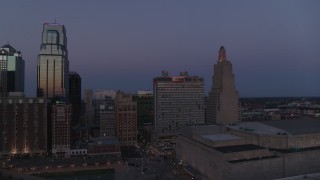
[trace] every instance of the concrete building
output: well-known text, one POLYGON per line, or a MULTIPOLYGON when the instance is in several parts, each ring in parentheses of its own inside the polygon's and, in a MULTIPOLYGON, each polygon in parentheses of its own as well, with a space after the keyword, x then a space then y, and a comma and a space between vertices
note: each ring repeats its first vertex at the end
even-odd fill
POLYGON ((257 122, 240 122, 227 126, 210 125, 198 126, 189 126, 177 139, 177 158, 181 160, 184 165, 190 165, 209 179, 235 179, 239 180, 244 179, 270 179, 281 178, 319 172, 320 170, 320 143, 319 139, 320 135, 320 123, 316 120, 305 120, 281 120, 257 122))
POLYGON ((45 154, 47 151, 47 122, 48 118, 47 113, 48 101, 43 98, 28 98, 21 96, 16 96, 14 97, 0 98, 0 156, 12 155, 33 154, 45 154))
POLYGON ((107 96, 106 96, 104 100, 98 100, 96 106, 97 106, 96 113, 96 119, 97 117, 100 124, 100 136, 115 136, 116 134, 116 113, 115 102, 115 98, 107 96))
POLYGON ((76 72, 69 72, 69 98, 70 102, 72 105, 72 126, 77 125, 80 123, 81 104, 82 104, 81 99, 81 79, 80 75, 76 72))
POLYGON ((204 92, 204 82, 203 78, 196 76, 188 76, 187 72, 180 73, 180 76, 170 77, 168 73, 164 71, 161 77, 156 77, 153 79, 154 101, 154 109, 155 107, 154 119, 155 131, 158 136, 166 136, 175 135, 181 133, 184 127, 191 124, 205 124, 204 92))
POLYGON ((209 93, 207 108, 207 124, 218 124, 225 125, 240 121, 241 119, 241 115, 239 99, 239 95, 235 88, 235 84, 234 75, 232 71, 232 66, 231 62, 227 60, 225 47, 221 46, 219 53, 218 62, 214 66, 214 74, 212 80, 212 87, 209 93))
POLYGON ((72 105, 67 102, 65 98, 57 98, 56 100, 55 98, 52 107, 51 121, 52 135, 52 154, 57 157, 70 157, 71 135, 71 124, 72 105))
POLYGON ((9 92, 24 92, 24 81, 25 61, 23 60, 21 52, 16 50, 11 46, 8 44, 1 47, 0 48, 0 97, 7 97, 9 92))
POLYGON ((40 97, 53 98, 51 97, 61 96, 68 97, 69 87, 69 65, 67 45, 67 41, 66 30, 64 26, 60 24, 54 23, 44 23, 43 25, 42 40, 40 48, 40 53, 38 57, 37 70, 37 96, 40 97))
POLYGON ((130 94, 126 94, 120 91, 118 91, 116 97, 116 135, 118 138, 120 142, 121 146, 132 146, 136 145, 137 141, 137 103, 132 100, 132 96, 130 94))

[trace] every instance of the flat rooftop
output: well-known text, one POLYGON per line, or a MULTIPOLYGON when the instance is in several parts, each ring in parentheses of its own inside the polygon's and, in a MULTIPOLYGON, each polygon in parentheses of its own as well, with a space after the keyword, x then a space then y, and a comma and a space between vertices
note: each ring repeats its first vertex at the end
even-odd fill
POLYGON ((308 119, 298 119, 296 120, 279 120, 267 121, 263 121, 262 123, 270 126, 285 130, 286 131, 293 135, 306 134, 320 133, 320 120, 308 119))
POLYGON ((213 148, 216 150, 223 153, 228 153, 237 152, 253 150, 266 149, 264 148, 263 147, 252 144, 245 144, 243 145, 239 145, 229 146, 219 147, 213 148))
POLYGON ((240 122, 233 125, 227 126, 233 129, 237 129, 254 133, 259 134, 276 135, 279 133, 288 133, 288 132, 282 129, 280 129, 276 127, 271 126, 260 122, 240 122))
POLYGON ((299 119, 295 120, 272 120, 268 121, 250 122, 240 122, 233 125, 227 126, 234 129, 238 129, 258 134, 267 134, 271 135, 286 134, 298 135, 303 134, 309 134, 320 133, 320 120, 302 119, 299 119))
POLYGON ((228 134, 211 134, 207 135, 202 135, 201 137, 205 138, 211 141, 219 141, 234 140, 238 140, 242 138, 239 137, 234 135, 228 134))

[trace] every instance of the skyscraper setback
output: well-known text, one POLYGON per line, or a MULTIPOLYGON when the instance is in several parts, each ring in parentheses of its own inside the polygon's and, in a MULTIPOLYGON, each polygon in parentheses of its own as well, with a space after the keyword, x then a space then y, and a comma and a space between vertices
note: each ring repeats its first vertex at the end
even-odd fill
POLYGON ((235 84, 234 75, 232 71, 232 64, 227 59, 225 47, 221 46, 219 52, 218 62, 214 65, 214 69, 213 82, 211 90, 209 93, 207 108, 207 124, 218 124, 225 125, 233 123, 238 121, 241 119, 240 110, 239 95, 235 88, 235 84))
POLYGON ((68 75, 69 71, 69 66, 67 44, 66 30, 64 25, 54 23, 46 23, 43 25, 42 40, 40 48, 40 53, 38 57, 37 72, 37 97, 46 97, 51 98, 57 96, 63 96, 68 97, 69 85, 69 79, 68 75))

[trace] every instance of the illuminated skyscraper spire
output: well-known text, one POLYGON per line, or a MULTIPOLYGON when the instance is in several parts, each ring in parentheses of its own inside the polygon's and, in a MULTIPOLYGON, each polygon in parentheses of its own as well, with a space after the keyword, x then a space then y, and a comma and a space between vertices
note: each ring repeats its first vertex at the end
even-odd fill
POLYGON ((218 58, 219 62, 226 61, 226 51, 224 47, 222 45, 219 50, 219 57, 218 58))

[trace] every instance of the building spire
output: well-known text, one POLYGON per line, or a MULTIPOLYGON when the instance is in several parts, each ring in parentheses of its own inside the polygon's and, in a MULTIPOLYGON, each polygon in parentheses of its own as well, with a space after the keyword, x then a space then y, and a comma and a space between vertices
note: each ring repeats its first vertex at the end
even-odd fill
POLYGON ((219 62, 226 61, 226 51, 224 47, 222 45, 219 50, 219 59, 218 57, 219 62))

